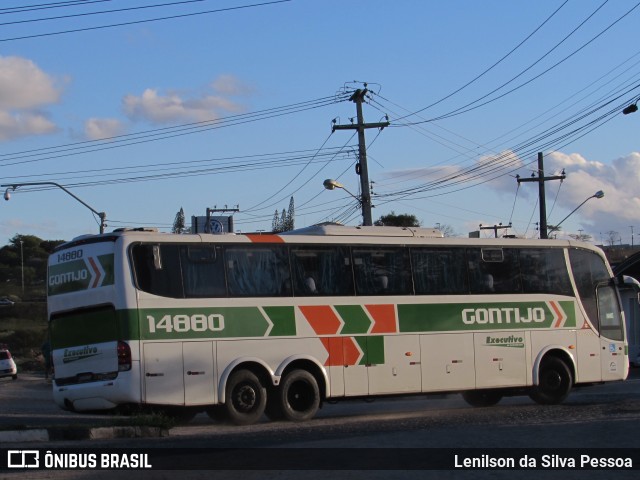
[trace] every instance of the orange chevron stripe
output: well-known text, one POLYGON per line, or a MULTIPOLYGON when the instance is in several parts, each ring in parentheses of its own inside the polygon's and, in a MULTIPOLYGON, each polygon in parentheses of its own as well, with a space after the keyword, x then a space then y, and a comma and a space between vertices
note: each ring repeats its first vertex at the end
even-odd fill
POLYGON ((334 312, 330 306, 322 305, 324 306, 299 306, 300 310, 316 333, 318 335, 324 335, 337 334, 341 326, 341 321, 334 312))
POLYGON ((389 304, 387 305, 365 305, 365 307, 373 319, 374 323, 371 333, 397 333, 397 325, 394 305, 389 304))
POLYGON ((88 259, 89 263, 95 274, 95 275, 94 281, 90 288, 95 288, 99 285, 101 277, 100 269, 97 266, 93 257, 89 257, 88 259))
POLYGON ((558 318, 554 327, 556 328, 560 328, 564 322, 565 318, 564 314, 563 313, 560 309, 556 302, 551 301, 549 303, 555 312, 558 318))
POLYGON ((246 237, 250 239, 254 243, 284 243, 284 240, 280 236, 271 234, 259 235, 261 234, 246 234, 246 237))

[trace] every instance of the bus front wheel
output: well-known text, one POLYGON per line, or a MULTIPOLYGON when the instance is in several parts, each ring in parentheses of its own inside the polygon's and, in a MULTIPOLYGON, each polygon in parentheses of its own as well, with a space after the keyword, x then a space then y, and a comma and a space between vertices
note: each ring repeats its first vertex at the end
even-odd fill
POLYGON ((573 380, 571 371, 564 361, 556 357, 550 357, 542 362, 540 366, 538 386, 534 386, 530 393, 530 397, 537 403, 545 405, 553 405, 561 403, 568 395, 573 385, 573 380))
POLYGON ((238 425, 247 425, 257 422, 264 412, 267 398, 266 389, 261 383, 258 377, 248 370, 239 370, 231 375, 227 381, 226 390, 225 410, 230 421, 238 425))
POLYGON ((320 401, 320 393, 317 381, 313 375, 305 370, 294 370, 286 375, 279 389, 279 396, 280 412, 285 419, 298 422, 305 421, 313 418, 319 409, 320 401))

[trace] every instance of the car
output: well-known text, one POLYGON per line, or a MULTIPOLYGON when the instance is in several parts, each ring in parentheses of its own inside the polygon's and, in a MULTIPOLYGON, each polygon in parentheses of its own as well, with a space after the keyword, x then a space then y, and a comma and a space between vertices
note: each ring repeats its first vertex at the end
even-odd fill
POLYGON ((18 376, 17 371, 17 367, 14 360, 11 355, 8 349, 0 349, 0 378, 10 377, 14 380, 16 380, 18 376))
POLYGON ((9 306, 14 305, 14 302, 11 300, 7 298, 0 298, 0 306, 9 306))

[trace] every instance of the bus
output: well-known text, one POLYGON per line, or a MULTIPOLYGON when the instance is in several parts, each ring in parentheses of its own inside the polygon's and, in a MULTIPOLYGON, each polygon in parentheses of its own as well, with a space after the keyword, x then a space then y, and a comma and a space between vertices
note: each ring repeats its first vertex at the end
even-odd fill
POLYGON ((301 421, 312 419, 324 404, 343 399, 436 393, 459 393, 472 406, 492 406, 508 395, 527 395, 540 404, 560 404, 574 387, 626 379, 629 369, 625 323, 615 279, 601 250, 583 242, 553 240, 444 238, 436 229, 324 225, 309 227, 282 234, 171 234, 139 229, 80 237, 58 247, 50 257, 48 267, 48 319, 54 371, 53 398, 60 407, 75 411, 129 408, 162 408, 187 415, 202 412, 240 425, 253 423, 262 418, 301 421))

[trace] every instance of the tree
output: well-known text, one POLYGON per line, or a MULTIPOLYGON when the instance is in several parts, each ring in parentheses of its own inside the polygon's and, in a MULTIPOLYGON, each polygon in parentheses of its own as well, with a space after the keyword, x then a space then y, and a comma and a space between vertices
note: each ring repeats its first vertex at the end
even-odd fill
POLYGON ((295 223, 295 212, 294 201, 293 197, 291 197, 288 211, 283 209, 280 216, 276 208, 272 222, 272 232, 277 233, 293 230, 295 223))
POLYGON ((388 226, 411 227, 420 227, 420 223, 415 215, 407 214, 396 214, 392 211, 391 213, 386 215, 382 215, 379 219, 374 222, 374 226, 388 226))
POLYGON ((172 233, 176 234, 180 234, 185 233, 186 229, 185 222, 185 217, 184 212, 182 206, 177 213, 175 217, 172 229, 172 233))
POLYGON ((294 198, 292 197, 291 196, 290 200, 286 218, 286 231, 290 231, 295 229, 295 213, 294 198))
POLYGON ((452 237, 456 236, 454 229, 451 225, 445 224, 439 224, 435 227, 443 234, 444 237, 452 237))
POLYGON ((580 241, 587 242, 591 241, 593 237, 591 235, 587 234, 579 233, 581 234, 569 234, 568 236, 573 239, 580 241))
POLYGON ((608 237, 607 242, 610 246, 614 246, 616 242, 620 239, 620 234, 616 231, 611 231, 607 232, 608 237))

